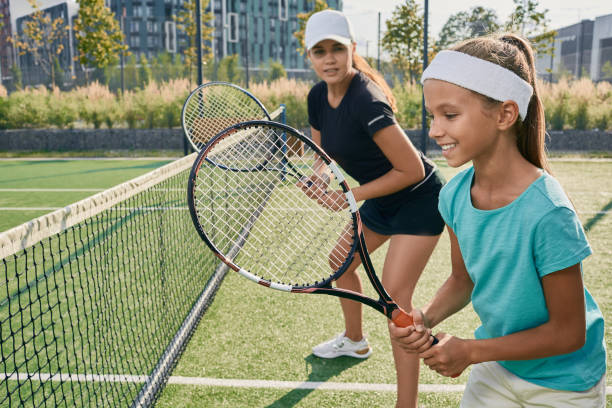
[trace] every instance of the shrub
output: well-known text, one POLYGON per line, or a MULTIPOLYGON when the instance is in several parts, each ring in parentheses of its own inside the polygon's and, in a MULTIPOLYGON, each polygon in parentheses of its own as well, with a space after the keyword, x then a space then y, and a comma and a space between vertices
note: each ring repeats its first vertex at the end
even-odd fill
POLYGON ((47 102, 48 92, 44 87, 37 90, 31 89, 15 92, 10 95, 9 99, 7 115, 7 128, 39 128, 48 126, 49 123, 48 118, 49 107, 47 102))
POLYGON ((48 102, 49 109, 48 112, 48 120, 50 124, 60 129, 73 127, 78 115, 76 108, 71 104, 73 103, 65 98, 55 100, 51 97, 48 102))
POLYGON ((402 84, 398 82, 393 89, 393 93, 396 100, 398 110, 396 114, 396 117, 401 127, 406 129, 421 128, 421 102, 422 98, 421 89, 419 85, 408 83, 402 84))
POLYGON ((116 98, 114 94, 110 92, 107 86, 95 82, 85 87, 78 88, 74 91, 74 97, 80 107, 79 112, 79 117, 86 123, 92 126, 96 129, 99 129, 103 123, 109 123, 111 120, 112 111, 116 103, 116 98))
POLYGON ((577 102, 575 110, 573 113, 573 128, 580 130, 586 130, 589 122, 588 101, 583 99, 577 102))
POLYGON ((611 127, 612 123, 612 106, 602 105, 595 107, 592 111, 592 127, 601 130, 606 130, 611 127))
POLYGON ((560 100, 557 104, 553 106, 552 113, 549 120, 548 119, 549 127, 553 130, 563 130, 567 115, 567 108, 565 100, 560 100))
POLYGON ((309 127, 307 110, 307 96, 312 84, 294 79, 280 78, 276 80, 268 83, 253 84, 250 89, 253 93, 264 105, 269 111, 273 111, 281 104, 286 104, 287 122, 289 125, 299 129, 303 129, 309 127))
POLYGON ((9 124, 8 123, 8 111, 9 103, 8 99, 4 97, 0 97, 0 129, 7 129, 9 124))

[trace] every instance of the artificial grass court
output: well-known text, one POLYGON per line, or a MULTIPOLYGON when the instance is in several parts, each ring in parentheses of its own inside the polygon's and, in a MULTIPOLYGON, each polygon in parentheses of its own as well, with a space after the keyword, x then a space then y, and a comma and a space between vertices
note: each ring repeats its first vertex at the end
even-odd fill
POLYGON ((0 232, 4 231, 59 208, 63 207, 146 173, 171 161, 167 159, 139 160, 107 160, 41 159, 39 160, 0 160, 0 232))
MULTIPOLYGON (((365 361, 351 359, 321 360, 311 355, 311 347, 343 330, 338 300, 332 297, 288 294, 259 287, 232 273, 227 275, 210 308, 200 322, 172 375, 193 378, 371 384, 394 384, 395 378, 385 319, 370 308, 364 307, 364 327, 375 353, 365 361)), ((104 189, 142 174, 168 162, 164 160, 144 161, 44 161, 34 162, 0 161, 0 190, 0 207, 60 207, 96 193, 92 191, 55 192, 9 191, 22 188, 37 189, 104 189)), ((610 161, 553 161, 553 170, 577 208, 595 254, 584 262, 585 282, 608 320, 612 317, 612 229, 612 165, 610 161)), ((274 388, 254 388, 202 385, 182 385, 172 382, 161 392, 157 407, 393 407, 395 394, 387 391, 326 390, 274 388)), ((445 232, 420 281, 415 294, 415 305, 421 305, 428 301, 450 270, 448 237, 445 232)), ((469 338, 477 324, 477 318, 469 306, 436 329, 469 338)), ((461 392, 421 392, 419 405, 429 407, 445 407, 458 406, 461 392)), ((51 210, 28 212, 1 210, 0 215, 0 231, 51 210)), ((466 384, 467 372, 456 379, 441 377, 423 365, 420 384, 466 384)), ((384 247, 373 255, 375 266, 381 268, 384 255, 384 247)), ((443 161, 436 161, 448 179, 458 170, 448 168, 443 161)), ((609 349, 611 338, 609 326, 605 330, 609 349)), ((612 408, 612 396, 608 396, 607 406, 612 408)), ((607 385, 612 385, 612 376, 608 375, 607 385)), ((136 375, 148 373, 122 373, 136 375)))

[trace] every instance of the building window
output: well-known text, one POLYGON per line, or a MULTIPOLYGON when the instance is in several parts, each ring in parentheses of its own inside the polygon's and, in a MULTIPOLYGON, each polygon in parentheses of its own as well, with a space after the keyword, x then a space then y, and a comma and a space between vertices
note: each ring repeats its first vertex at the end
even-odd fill
POLYGON ((229 37, 228 41, 232 43, 237 43, 239 40, 239 26, 238 13, 237 13, 232 12, 228 13, 228 31, 229 37))
POLYGON ((281 21, 287 21, 288 19, 288 15, 289 9, 288 0, 278 0, 278 19, 281 21))
POLYGON ((176 27, 176 23, 173 21, 165 21, 165 47, 168 52, 172 53, 176 53, 177 48, 176 27))
POLYGON ((600 78, 603 79, 612 80, 612 37, 608 37, 610 38, 600 39, 600 61, 599 65, 600 73, 600 78))

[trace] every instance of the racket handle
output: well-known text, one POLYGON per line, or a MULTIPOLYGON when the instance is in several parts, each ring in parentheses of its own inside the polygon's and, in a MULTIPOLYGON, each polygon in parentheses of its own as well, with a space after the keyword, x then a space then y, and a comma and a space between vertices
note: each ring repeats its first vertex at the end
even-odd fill
MULTIPOLYGON (((407 327, 414 324, 412 317, 402 309, 398 307, 392 314, 392 320, 395 325, 399 327, 407 327)), ((431 335, 433 339, 432 346, 438 344, 438 340, 435 336, 431 335)))
MULTIPOLYGON (((398 307, 392 314, 392 320, 395 325, 399 327, 407 327, 413 324, 413 320, 411 316, 402 309, 398 307)), ((440 342, 439 341, 432 333, 431 337, 433 338, 432 347, 440 342)), ((460 377, 460 373, 450 377, 455 378, 460 377)))
POLYGON ((396 326, 401 327, 407 327, 413 325, 413 320, 411 316, 402 309, 398 307, 397 309, 393 311, 391 320, 396 326))

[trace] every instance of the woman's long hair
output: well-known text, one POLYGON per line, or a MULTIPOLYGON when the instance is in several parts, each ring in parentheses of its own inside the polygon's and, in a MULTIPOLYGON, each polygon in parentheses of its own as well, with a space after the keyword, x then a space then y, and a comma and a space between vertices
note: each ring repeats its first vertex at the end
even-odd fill
POLYGON ((385 95, 393 112, 397 112, 396 100, 390 88, 386 82, 381 74, 370 66, 367 61, 356 52, 352 53, 352 67, 358 70, 364 74, 368 77, 379 86, 385 95))
MULTIPOLYGON (((546 155, 545 140, 546 135, 544 109, 543 104, 540 98, 536 78, 535 60, 533 50, 528 40, 512 33, 500 34, 470 39, 463 42, 454 47, 453 50, 473 56, 501 66, 513 72, 533 87, 533 94, 529 103, 527 114, 524 120, 517 120, 515 126, 517 137, 517 146, 522 156, 532 164, 551 173, 546 155)), ((490 102, 500 103, 489 98, 482 96, 490 102)))

